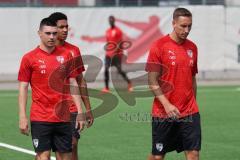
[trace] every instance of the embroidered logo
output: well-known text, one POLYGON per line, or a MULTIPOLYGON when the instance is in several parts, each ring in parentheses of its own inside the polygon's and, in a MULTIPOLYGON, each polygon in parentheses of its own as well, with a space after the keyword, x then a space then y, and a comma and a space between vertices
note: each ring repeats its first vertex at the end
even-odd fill
POLYGON ((161 143, 156 143, 156 148, 160 153, 163 149, 163 144, 161 143))
POLYGON ((64 62, 64 57, 62 56, 57 56, 56 58, 59 63, 63 64, 64 62))
POLYGON ((190 58, 194 57, 193 56, 193 54, 192 50, 187 50, 187 53, 190 58))
POLYGON ((36 149, 38 147, 39 141, 38 139, 33 139, 33 143, 36 149))

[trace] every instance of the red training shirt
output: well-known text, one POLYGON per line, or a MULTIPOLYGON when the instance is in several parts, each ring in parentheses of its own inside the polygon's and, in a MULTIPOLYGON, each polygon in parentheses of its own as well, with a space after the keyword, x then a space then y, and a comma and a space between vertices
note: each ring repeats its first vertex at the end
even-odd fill
MULTIPOLYGON (((77 73, 80 74, 84 71, 85 71, 85 70, 82 59, 80 51, 78 47, 69 43, 65 41, 63 45, 59 47, 62 47, 67 50, 72 54, 73 58, 80 58, 80 63, 78 63, 77 73)), ((70 107, 70 111, 71 113, 73 112, 77 112, 77 108, 75 104, 73 102, 70 107)), ((73 98, 71 97, 73 96, 69 95, 69 99, 73 98)))
MULTIPOLYGON (((162 89, 164 94, 169 101, 179 109, 180 113, 180 117, 184 117, 199 112, 197 103, 194 94, 192 83, 192 77, 198 72, 197 63, 197 48, 195 44, 189 40, 185 40, 185 42, 181 44, 176 43, 175 41, 171 39, 169 35, 168 35, 154 42, 150 50, 148 58, 146 67, 146 71, 151 72, 157 72, 161 70, 165 68, 165 70, 159 80, 161 89, 162 89), (159 65, 159 68, 154 67, 150 64, 161 64, 164 68, 159 65)), ((165 110, 159 100, 155 97, 153 104, 152 111, 152 116, 157 117, 166 118, 167 116, 165 110)))
POLYGON ((115 26, 114 28, 109 28, 106 32, 106 40, 108 44, 108 46, 106 52, 106 56, 112 57, 117 54, 122 54, 122 50, 120 49, 118 45, 119 45, 119 44, 122 40, 122 32, 119 28, 115 26))
MULTIPOLYGON (((65 64, 67 62, 71 62, 72 56, 68 51, 58 47, 55 47, 54 51, 50 54, 44 51, 38 47, 24 55, 21 62, 20 69, 18 75, 18 80, 24 82, 30 82, 32 90, 32 101, 30 115, 30 121, 57 122, 61 122, 65 121, 64 118, 59 117, 62 115, 56 115, 56 109, 63 100, 66 100, 69 92, 69 76, 74 78, 78 75, 77 72, 73 72, 73 67, 65 64), (67 92, 68 94, 63 94, 67 92), (68 85, 68 87, 65 86, 68 85)), ((63 106, 61 114, 65 114, 68 110, 68 106, 63 106)))

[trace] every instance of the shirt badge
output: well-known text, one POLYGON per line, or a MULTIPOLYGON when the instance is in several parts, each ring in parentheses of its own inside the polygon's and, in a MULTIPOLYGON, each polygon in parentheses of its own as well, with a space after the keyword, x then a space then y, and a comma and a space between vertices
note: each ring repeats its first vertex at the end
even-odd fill
POLYGON ((64 62, 64 57, 62 56, 57 56, 56 58, 59 63, 63 64, 64 62))
POLYGON ((192 50, 187 50, 187 54, 191 59, 193 57, 193 53, 192 50))

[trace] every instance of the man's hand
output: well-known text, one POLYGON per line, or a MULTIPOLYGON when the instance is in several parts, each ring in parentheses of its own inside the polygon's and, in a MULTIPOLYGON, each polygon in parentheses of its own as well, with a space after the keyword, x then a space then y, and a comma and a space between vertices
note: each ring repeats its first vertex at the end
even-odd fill
POLYGON ((84 114, 82 113, 80 114, 78 114, 76 118, 76 123, 75 128, 79 130, 81 132, 84 128, 86 122, 86 118, 84 114))
POLYGON ((86 112, 86 118, 87 124, 87 128, 91 127, 94 121, 94 118, 91 110, 90 110, 86 112))
POLYGON ((170 103, 166 104, 168 105, 164 105, 164 108, 169 118, 179 118, 180 117, 180 113, 177 107, 170 103))
POLYGON ((28 136, 29 134, 28 119, 25 117, 21 117, 19 120, 19 128, 21 133, 28 136))

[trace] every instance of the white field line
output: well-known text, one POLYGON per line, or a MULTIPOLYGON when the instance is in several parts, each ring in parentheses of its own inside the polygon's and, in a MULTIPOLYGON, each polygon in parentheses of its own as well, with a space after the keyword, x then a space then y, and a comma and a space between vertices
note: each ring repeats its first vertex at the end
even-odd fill
MULTIPOLYGON (((37 154, 33 151, 29 150, 15 146, 4 143, 0 143, 0 147, 2 147, 13 150, 24 153, 35 156, 37 154)), ((51 157, 51 160, 56 160, 56 158, 55 157, 51 157)))

